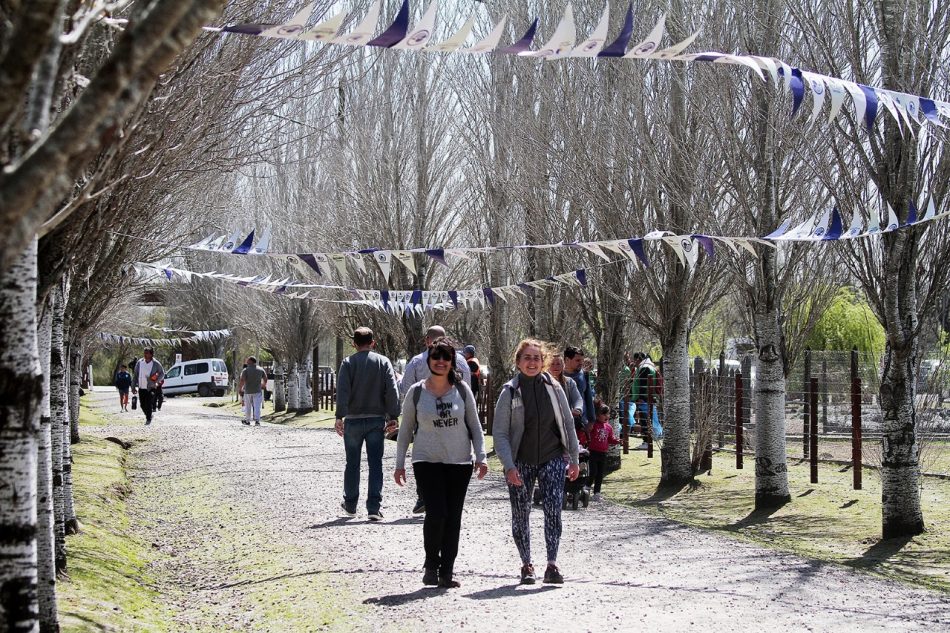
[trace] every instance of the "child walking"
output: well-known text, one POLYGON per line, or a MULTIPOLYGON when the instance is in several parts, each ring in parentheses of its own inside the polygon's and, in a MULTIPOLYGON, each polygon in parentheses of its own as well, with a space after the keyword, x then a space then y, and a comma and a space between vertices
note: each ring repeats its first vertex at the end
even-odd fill
POLYGON ((601 500, 600 492, 604 475, 606 457, 610 446, 619 444, 620 440, 615 437, 612 426, 609 421, 610 408, 598 398, 594 402, 594 409, 596 413, 596 420, 591 426, 589 432, 589 465, 591 477, 594 483, 592 500, 597 501, 601 500))

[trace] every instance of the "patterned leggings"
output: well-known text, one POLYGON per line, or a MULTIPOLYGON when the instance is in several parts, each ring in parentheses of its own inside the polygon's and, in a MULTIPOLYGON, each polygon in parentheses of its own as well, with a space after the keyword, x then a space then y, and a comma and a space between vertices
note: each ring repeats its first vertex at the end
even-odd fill
POLYGON ((541 492, 544 517, 544 528, 548 562, 556 561, 562 529, 561 515, 563 500, 566 471, 566 462, 561 458, 557 458, 540 465, 530 465, 519 462, 515 463, 524 485, 519 487, 508 485, 509 494, 512 511, 512 533, 523 564, 531 564, 529 520, 534 486, 536 479, 541 492))

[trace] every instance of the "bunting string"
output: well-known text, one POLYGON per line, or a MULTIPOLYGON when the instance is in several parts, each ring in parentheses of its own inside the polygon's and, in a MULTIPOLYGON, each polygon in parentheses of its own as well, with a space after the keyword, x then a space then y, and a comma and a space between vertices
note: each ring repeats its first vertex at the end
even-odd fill
POLYGON ((137 337, 100 332, 96 337, 101 341, 108 344, 128 344, 147 347, 152 346, 161 346, 178 347, 185 343, 192 343, 196 341, 214 341, 228 336, 232 333, 228 329, 208 331, 168 330, 146 326, 155 329, 162 329, 168 332, 187 332, 193 336, 180 338, 159 338, 137 337))
POLYGON ((284 24, 238 23, 221 27, 205 26, 207 31, 336 45, 374 47, 416 52, 477 55, 511 55, 549 61, 567 58, 613 58, 739 65, 748 68, 764 82, 770 77, 775 86, 792 94, 792 118, 800 114, 807 89, 813 95, 809 123, 815 122, 828 102, 828 122, 834 121, 849 98, 857 121, 863 121, 867 130, 872 130, 882 108, 893 118, 902 134, 929 123, 946 128, 941 118, 950 119, 950 102, 866 85, 804 70, 772 57, 711 51, 683 53, 698 37, 698 31, 680 42, 661 49, 661 43, 666 33, 664 12, 643 40, 631 46, 633 34, 633 3, 628 6, 620 33, 608 44, 609 1, 588 38, 578 43, 572 4, 568 3, 563 16, 549 39, 536 50, 531 50, 540 20, 536 18, 521 38, 507 47, 499 47, 508 19, 504 15, 483 39, 467 47, 463 46, 473 31, 475 16, 470 17, 454 35, 439 44, 431 42, 436 26, 438 0, 432 0, 417 23, 410 27, 409 2, 404 0, 393 22, 376 37, 382 0, 376 0, 361 21, 348 34, 341 31, 347 12, 341 12, 309 26, 316 3, 305 7, 284 24))

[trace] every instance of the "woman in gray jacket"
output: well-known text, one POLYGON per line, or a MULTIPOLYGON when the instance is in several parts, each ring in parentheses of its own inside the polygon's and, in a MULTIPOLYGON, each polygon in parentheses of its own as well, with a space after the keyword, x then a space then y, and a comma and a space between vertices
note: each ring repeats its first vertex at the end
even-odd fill
POLYGON ((557 564, 557 556, 562 527, 561 520, 565 475, 572 481, 579 475, 578 446, 572 412, 563 388, 547 374, 542 372, 545 362, 544 344, 539 341, 525 338, 517 347, 514 361, 519 373, 502 387, 495 409, 493 432, 495 450, 504 467, 512 511, 512 533, 522 561, 521 584, 535 584, 536 578, 531 560, 529 527, 532 493, 536 480, 541 490, 547 558, 544 582, 559 584, 564 582, 557 564))

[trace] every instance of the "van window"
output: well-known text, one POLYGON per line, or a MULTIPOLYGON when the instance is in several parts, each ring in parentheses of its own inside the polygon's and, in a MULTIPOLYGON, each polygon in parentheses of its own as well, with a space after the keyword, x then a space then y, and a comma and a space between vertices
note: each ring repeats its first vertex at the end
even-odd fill
POLYGON ((219 360, 212 361, 213 370, 217 372, 226 372, 227 368, 224 362, 219 360))
POLYGON ((177 366, 173 368, 166 374, 166 378, 175 378, 179 376, 181 372, 181 367, 177 366))
POLYGON ((189 375, 203 374, 208 372, 208 363, 204 362, 200 362, 202 363, 197 363, 185 365, 184 375, 188 376, 189 375))

